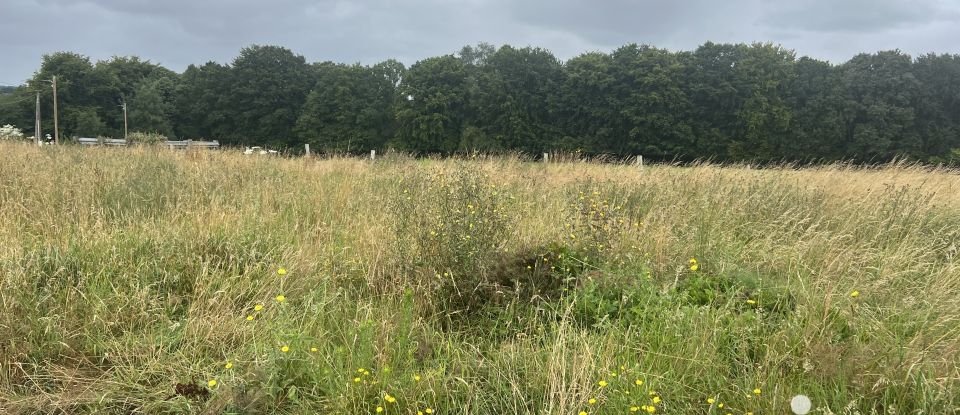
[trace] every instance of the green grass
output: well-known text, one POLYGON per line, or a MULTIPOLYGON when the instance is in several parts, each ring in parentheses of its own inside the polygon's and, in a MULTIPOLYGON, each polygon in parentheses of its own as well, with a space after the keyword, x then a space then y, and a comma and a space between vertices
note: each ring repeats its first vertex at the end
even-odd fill
POLYGON ((353 159, 310 160, 248 157, 232 152, 174 152, 150 149, 45 148, 5 142, 0 153, 0 413, 191 413, 374 414, 379 405, 388 414, 532 414, 627 414, 634 407, 670 414, 783 414, 794 394, 810 395, 819 414, 960 414, 960 176, 954 171, 899 165, 863 169, 841 166, 755 170, 739 166, 645 167, 568 162, 545 165, 506 157, 419 161, 394 155, 371 162, 353 159))

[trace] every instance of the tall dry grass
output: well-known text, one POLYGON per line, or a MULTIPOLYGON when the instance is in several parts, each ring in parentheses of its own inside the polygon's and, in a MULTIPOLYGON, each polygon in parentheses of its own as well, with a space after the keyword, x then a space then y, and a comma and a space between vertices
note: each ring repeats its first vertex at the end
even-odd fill
POLYGON ((960 404, 960 177, 959 172, 913 165, 761 169, 707 164, 683 167, 563 162, 544 165, 504 156, 424 161, 396 156, 370 161, 344 158, 322 160, 249 157, 232 152, 175 152, 153 149, 45 148, 3 143, 0 147, 0 404, 3 413, 357 413, 417 414, 429 408, 435 413, 597 414, 652 410, 656 413, 784 413, 793 394, 808 394, 823 413, 956 413, 960 404))

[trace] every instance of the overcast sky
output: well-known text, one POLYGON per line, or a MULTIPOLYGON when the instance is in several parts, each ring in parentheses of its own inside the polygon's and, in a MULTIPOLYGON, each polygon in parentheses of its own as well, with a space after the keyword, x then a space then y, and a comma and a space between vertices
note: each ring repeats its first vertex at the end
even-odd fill
POLYGON ((840 63, 862 51, 900 49, 913 55, 930 52, 960 54, 960 0, 798 0, 784 1, 742 0, 408 0, 0 0, 0 84, 20 84, 38 68, 43 54, 65 50, 81 53, 97 60, 116 55, 136 55, 180 72, 189 64, 209 61, 230 62, 242 47, 252 44, 273 44, 287 47, 313 61, 374 63, 391 57, 410 64, 421 58, 456 52, 463 45, 480 42, 545 47, 564 60, 587 51, 609 51, 626 43, 645 43, 674 50, 690 50, 704 42, 773 42, 806 55, 840 63))

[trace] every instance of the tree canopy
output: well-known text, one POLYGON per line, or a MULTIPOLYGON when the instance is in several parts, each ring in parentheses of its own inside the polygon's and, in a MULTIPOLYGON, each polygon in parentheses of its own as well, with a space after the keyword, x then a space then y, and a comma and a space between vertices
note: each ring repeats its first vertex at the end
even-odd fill
POLYGON ((131 131, 157 132, 172 137, 217 139, 226 144, 299 148, 306 142, 320 151, 359 152, 390 147, 422 154, 479 151, 518 151, 534 153, 557 150, 576 150, 591 154, 642 155, 651 159, 686 160, 705 158, 721 161, 882 161, 900 157, 936 162, 960 162, 960 55, 930 54, 914 58, 897 50, 862 53, 839 65, 797 55, 793 51, 773 44, 721 44, 708 42, 691 51, 674 51, 630 43, 609 53, 591 51, 562 62, 545 48, 482 44, 463 47, 458 53, 423 59, 407 67, 394 59, 375 64, 312 63, 284 47, 255 45, 243 49, 230 64, 210 62, 177 73, 134 56, 92 62, 88 57, 66 51, 46 55, 34 76, 23 85, 0 93, 0 124, 13 124, 32 134, 34 93, 41 92, 44 131, 52 131, 50 78, 57 75, 61 134, 67 136, 122 135, 122 103, 128 106, 131 131))

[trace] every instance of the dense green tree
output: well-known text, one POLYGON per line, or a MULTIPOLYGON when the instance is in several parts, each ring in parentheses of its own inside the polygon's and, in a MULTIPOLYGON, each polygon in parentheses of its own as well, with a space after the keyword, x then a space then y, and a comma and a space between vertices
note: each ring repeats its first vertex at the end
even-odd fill
POLYGON ((141 82, 128 103, 129 121, 130 130, 155 133, 159 133, 169 137, 174 135, 170 119, 172 111, 172 106, 167 92, 172 88, 168 79, 160 78, 156 79, 148 79, 141 82))
POLYGON ((463 62, 452 55, 424 59, 412 65, 406 73, 399 89, 401 98, 397 110, 397 134, 394 142, 398 147, 411 151, 423 153, 450 153, 458 149, 465 124, 468 99, 467 71, 463 62))
POLYGON ((913 74, 911 57, 898 51, 887 51, 874 54, 860 54, 841 66, 848 116, 845 128, 846 142, 845 155, 861 160, 884 160, 900 155, 918 155, 922 145, 915 123, 915 111, 913 107, 919 88, 919 82, 913 74))
POLYGON ((320 150, 331 151, 363 151, 382 147, 393 134, 394 105, 396 101, 396 89, 404 68, 389 62, 371 68, 358 65, 327 64, 317 67, 318 81, 308 97, 302 113, 297 122, 296 133, 301 142, 308 143, 320 150))
POLYGON ((641 154, 662 158, 692 150, 688 141, 692 131, 687 122, 690 109, 690 104, 681 86, 683 70, 682 64, 676 55, 666 50, 632 44, 618 49, 611 56, 610 73, 612 88, 607 94, 611 116, 607 121, 613 132, 595 149, 606 153, 629 154, 641 154))
POLYGON ((612 126, 619 114, 613 97, 618 87, 612 72, 613 61, 609 55, 598 52, 591 52, 571 59, 564 65, 565 77, 556 94, 558 122, 563 132, 562 137, 555 141, 555 146, 560 149, 571 150, 580 150, 595 153, 608 151, 609 144, 615 141, 616 133, 612 126))
POLYGON ((175 134, 179 137, 217 139, 222 139, 232 134, 236 129, 235 119, 231 116, 229 103, 224 92, 232 83, 232 75, 229 66, 209 62, 201 66, 190 65, 181 76, 173 91, 173 111, 172 118, 175 134))
POLYGON ((550 141, 560 134, 555 124, 555 109, 552 104, 556 98, 556 90, 562 83, 563 76, 561 63, 551 53, 543 49, 527 47, 519 49, 506 45, 491 53, 481 45, 470 54, 460 59, 468 61, 473 74, 469 108, 474 112, 469 114, 470 124, 482 131, 484 135, 477 135, 473 129, 459 147, 464 150, 471 150, 471 146, 479 143, 489 147, 535 152, 551 146, 550 141))
POLYGON ((288 49, 276 46, 263 46, 255 45, 241 50, 240 55, 234 60, 231 70, 230 83, 224 92, 226 100, 221 107, 228 117, 232 117, 233 130, 223 138, 230 144, 258 144, 280 147, 289 146, 294 143, 293 129, 308 94, 316 81, 313 72, 302 56, 296 55, 288 49))
POLYGON ((132 129, 156 131, 181 137, 218 139, 227 144, 252 144, 297 148, 307 142, 319 150, 348 151, 393 146, 419 153, 450 153, 476 150, 540 152, 558 149, 681 160, 704 158, 726 161, 830 160, 883 161, 898 157, 960 164, 960 56, 928 54, 914 59, 896 50, 858 55, 839 65, 794 55, 792 51, 770 44, 718 44, 707 42, 691 52, 675 52, 632 43, 608 53, 592 52, 561 62, 544 48, 480 45, 463 47, 457 54, 424 59, 408 69, 393 59, 369 66, 326 63, 308 64, 303 57, 277 46, 250 46, 230 64, 191 65, 180 75, 138 57, 117 57, 94 63, 84 56, 63 51, 45 56, 39 69, 25 85, 0 93, 0 121, 32 130, 35 93, 40 91, 45 132, 52 132, 50 78, 58 76, 61 135, 119 135, 122 131, 121 102, 128 102, 132 129))

